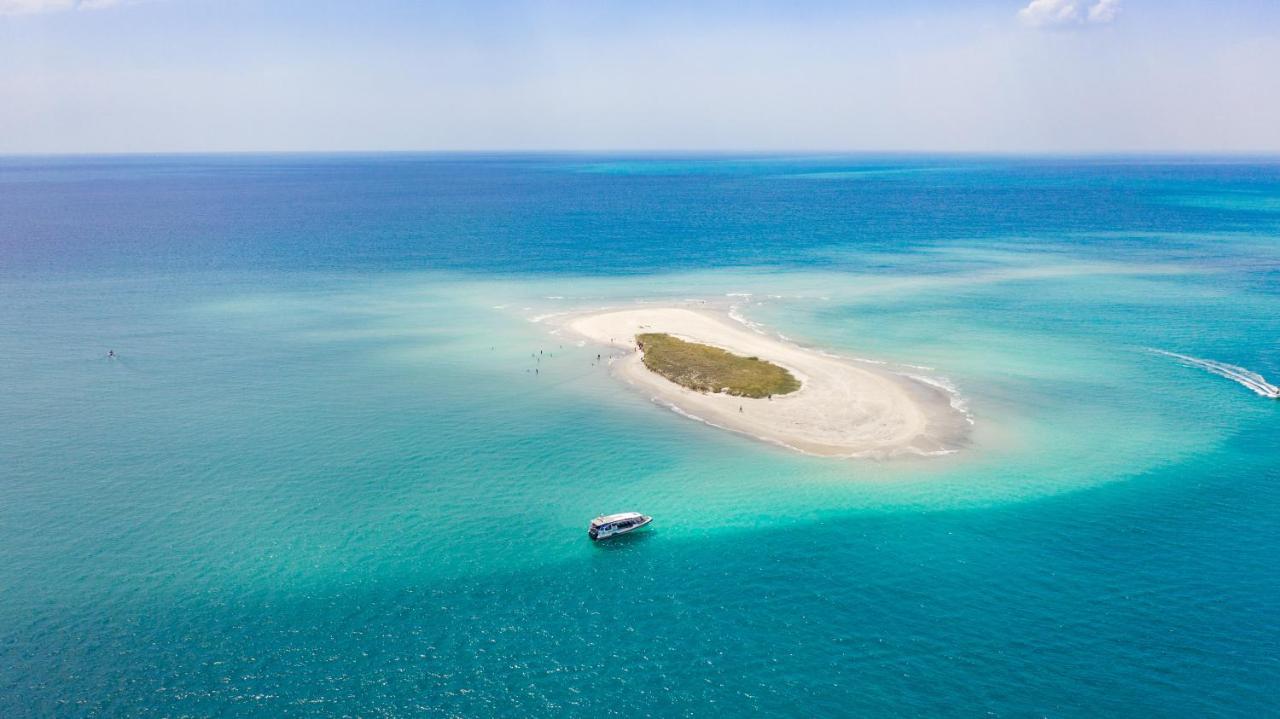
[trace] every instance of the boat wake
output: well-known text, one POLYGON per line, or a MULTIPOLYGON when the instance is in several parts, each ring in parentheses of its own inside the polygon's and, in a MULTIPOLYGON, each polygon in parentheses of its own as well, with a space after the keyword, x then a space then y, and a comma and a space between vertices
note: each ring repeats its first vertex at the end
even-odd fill
POLYGON ((1217 375, 1234 381, 1261 396, 1280 400, 1280 388, 1270 383, 1261 375, 1245 368, 1212 360, 1203 359, 1158 349, 1148 348, 1151 352, 1173 358, 1185 365, 1202 369, 1217 375))

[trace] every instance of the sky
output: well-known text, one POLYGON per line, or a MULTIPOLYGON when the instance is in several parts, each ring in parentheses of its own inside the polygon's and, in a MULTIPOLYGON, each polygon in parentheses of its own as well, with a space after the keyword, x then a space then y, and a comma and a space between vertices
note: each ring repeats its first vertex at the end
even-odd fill
POLYGON ((1275 0, 926 0, 815 2, 656 0, 633 2, 366 0, 0 0, 0 153, 457 150, 602 151, 882 151, 1040 153, 1280 153, 1280 3, 1275 0))

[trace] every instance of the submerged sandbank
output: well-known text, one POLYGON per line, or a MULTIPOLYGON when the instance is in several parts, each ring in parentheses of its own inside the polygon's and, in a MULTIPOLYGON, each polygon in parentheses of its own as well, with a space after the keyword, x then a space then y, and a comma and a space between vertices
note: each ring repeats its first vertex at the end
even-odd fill
POLYGON ((680 307, 639 307, 582 313, 562 318, 565 328, 593 342, 625 351, 612 364, 614 374, 654 399, 686 415, 708 423, 814 455, 837 457, 887 457, 906 454, 926 455, 948 453, 959 448, 967 438, 969 423, 967 416, 953 405, 953 397, 941 388, 882 367, 825 354, 751 331, 722 312, 680 307), (645 368, 634 336, 652 332, 667 333, 690 341, 719 347, 742 356, 755 356, 789 370, 802 384, 794 393, 761 399, 702 393, 681 386, 645 368))

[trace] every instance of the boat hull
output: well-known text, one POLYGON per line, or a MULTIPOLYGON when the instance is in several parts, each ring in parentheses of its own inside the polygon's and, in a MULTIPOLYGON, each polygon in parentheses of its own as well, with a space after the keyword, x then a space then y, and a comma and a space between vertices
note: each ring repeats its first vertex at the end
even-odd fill
POLYGON ((599 541, 627 534, 643 528, 652 523, 652 517, 645 517, 641 522, 626 528, 611 530, 607 533, 602 533, 589 530, 589 536, 594 541, 599 541))

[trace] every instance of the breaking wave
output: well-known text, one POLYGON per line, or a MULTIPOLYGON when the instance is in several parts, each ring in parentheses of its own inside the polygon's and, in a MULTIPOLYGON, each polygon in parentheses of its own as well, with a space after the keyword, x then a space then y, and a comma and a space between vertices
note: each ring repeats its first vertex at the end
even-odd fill
POLYGON ((967 401, 958 388, 951 380, 945 377, 903 373, 905 376, 940 390, 947 395, 949 403, 953 410, 961 414, 969 425, 974 425, 975 421, 967 401))
POLYGON ((729 317, 750 329, 758 334, 766 334, 762 325, 748 319, 739 312, 737 306, 731 306, 728 312, 729 317))

